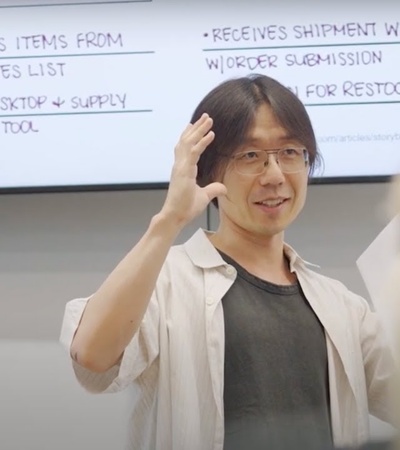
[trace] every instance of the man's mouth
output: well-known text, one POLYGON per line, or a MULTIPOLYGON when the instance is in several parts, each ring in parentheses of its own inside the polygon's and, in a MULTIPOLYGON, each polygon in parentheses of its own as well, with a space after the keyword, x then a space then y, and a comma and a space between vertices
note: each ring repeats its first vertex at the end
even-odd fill
POLYGON ((278 198, 276 199, 268 199, 255 203, 257 204, 269 207, 277 207, 284 203, 287 199, 285 198, 278 198))

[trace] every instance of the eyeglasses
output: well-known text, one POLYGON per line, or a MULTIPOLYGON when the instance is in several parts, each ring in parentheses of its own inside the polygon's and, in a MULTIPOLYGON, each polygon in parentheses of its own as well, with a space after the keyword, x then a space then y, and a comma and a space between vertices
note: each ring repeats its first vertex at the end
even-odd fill
POLYGON ((246 175, 257 175, 262 174, 268 164, 270 154, 275 154, 277 163, 283 173, 297 173, 302 171, 307 167, 309 160, 309 154, 307 150, 303 148, 289 147, 273 150, 250 150, 243 152, 237 153, 231 157, 233 159, 235 168, 238 173, 246 175))

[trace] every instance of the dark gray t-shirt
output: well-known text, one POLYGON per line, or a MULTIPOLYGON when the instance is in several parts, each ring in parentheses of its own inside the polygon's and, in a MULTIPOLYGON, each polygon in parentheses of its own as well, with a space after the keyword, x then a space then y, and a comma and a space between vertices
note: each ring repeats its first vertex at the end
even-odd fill
POLYGON ((221 253, 225 261, 233 265, 238 271, 238 278, 222 300, 225 320, 225 366, 224 389, 225 429, 225 450, 292 449, 322 449, 332 444, 330 421, 327 357, 324 329, 304 296, 299 284, 287 286, 275 285, 253 276, 226 255, 221 253))

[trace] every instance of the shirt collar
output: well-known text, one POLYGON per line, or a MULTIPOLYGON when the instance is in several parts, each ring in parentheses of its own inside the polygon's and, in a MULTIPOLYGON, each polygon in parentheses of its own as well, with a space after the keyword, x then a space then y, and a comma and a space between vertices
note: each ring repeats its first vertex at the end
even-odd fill
POLYGON ((289 261, 289 267, 291 272, 295 272, 297 267, 298 269, 298 265, 305 266, 309 266, 317 268, 320 268, 320 266, 312 263, 303 259, 299 255, 289 244, 285 243, 284 244, 284 252, 287 257, 289 261))
MULTIPOLYGON (((185 250, 195 266, 206 269, 226 265, 226 263, 207 237, 214 232, 198 229, 193 235, 184 245, 185 250)), ((288 244, 284 243, 284 251, 289 261, 290 272, 295 272, 300 266, 307 266, 320 267, 302 259, 294 249, 288 244)))
POLYGON ((193 235, 184 245, 184 247, 189 257, 192 261, 194 265, 203 268, 214 268, 222 265, 226 265, 226 263, 207 237, 213 233, 199 228, 193 235))

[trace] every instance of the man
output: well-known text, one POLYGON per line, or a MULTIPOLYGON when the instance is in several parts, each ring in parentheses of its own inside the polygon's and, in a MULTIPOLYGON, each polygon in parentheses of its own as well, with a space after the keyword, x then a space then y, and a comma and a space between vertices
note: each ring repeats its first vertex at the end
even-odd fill
POLYGON ((67 305, 61 339, 70 351, 77 377, 83 386, 94 392, 114 392, 134 383, 139 389, 132 416, 131 449, 188 450, 306 448, 357 445, 368 439, 368 412, 387 420, 391 361, 377 319, 363 299, 350 292, 340 283, 316 273, 284 241, 284 231, 295 219, 305 203, 309 175, 319 158, 314 133, 304 106, 292 92, 270 77, 257 75, 227 81, 213 89, 201 102, 175 148, 175 159, 166 200, 160 212, 153 217, 145 234, 90 299, 77 299, 67 305), (218 206, 219 228, 213 233, 200 230, 183 245, 173 246, 174 241, 184 227, 205 210, 211 200, 218 206))

